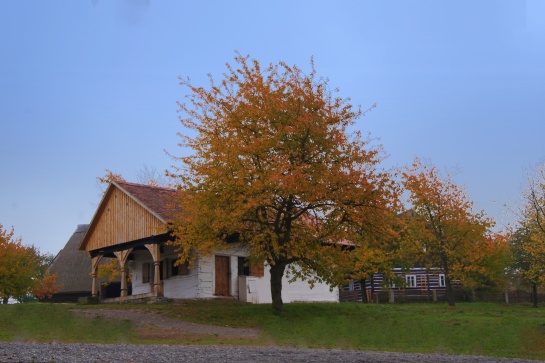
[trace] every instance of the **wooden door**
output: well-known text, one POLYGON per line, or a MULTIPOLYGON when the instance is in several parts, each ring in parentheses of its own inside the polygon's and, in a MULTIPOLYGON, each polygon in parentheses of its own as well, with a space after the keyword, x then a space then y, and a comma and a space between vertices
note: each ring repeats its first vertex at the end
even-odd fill
POLYGON ((229 270, 230 272, 229 263, 229 257, 225 256, 215 256, 215 295, 229 296, 229 270))

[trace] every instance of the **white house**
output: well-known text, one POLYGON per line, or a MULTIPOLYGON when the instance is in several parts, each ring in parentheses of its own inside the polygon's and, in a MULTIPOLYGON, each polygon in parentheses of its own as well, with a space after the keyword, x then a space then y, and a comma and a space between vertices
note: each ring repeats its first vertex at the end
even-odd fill
MULTIPOLYGON (((166 243, 171 237, 167 231, 169 214, 174 211, 176 191, 172 189, 131 183, 114 181, 110 184, 78 249, 88 251, 92 259, 91 270, 93 279, 91 292, 93 296, 98 296, 98 290, 96 274, 100 259, 104 257, 117 257, 121 267, 121 299, 128 299, 132 297, 201 298, 232 297, 246 302, 257 303, 271 303, 269 267, 265 266, 250 266, 247 262, 248 251, 243 247, 234 247, 219 251, 209 257, 199 257, 191 267, 184 265, 176 265, 177 256, 173 246, 166 243), (130 269, 132 273, 132 291, 129 296, 126 280, 130 269)), ((285 303, 298 301, 339 302, 339 290, 323 283, 316 283, 312 289, 306 281, 297 280, 289 284, 289 277, 284 276, 282 298, 285 303)))

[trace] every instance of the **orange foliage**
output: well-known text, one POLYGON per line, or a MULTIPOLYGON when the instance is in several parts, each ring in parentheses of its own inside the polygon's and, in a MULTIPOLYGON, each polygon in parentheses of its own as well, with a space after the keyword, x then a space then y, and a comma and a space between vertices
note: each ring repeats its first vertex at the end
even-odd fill
POLYGON ((490 255, 492 250, 505 246, 505 239, 490 234, 490 228, 494 225, 493 221, 485 216, 484 212, 476 213, 472 211, 473 203, 469 199, 465 190, 453 183, 449 173, 442 177, 436 167, 427 165, 416 159, 412 165, 401 172, 405 188, 409 193, 409 201, 415 216, 409 219, 408 236, 419 245, 418 253, 420 262, 429 267, 441 267, 445 274, 449 304, 454 304, 451 282, 456 279, 464 280, 473 274, 486 274, 485 258, 490 255))
POLYGON ((36 296, 40 300, 48 299, 52 298, 53 294, 57 293, 62 286, 62 284, 57 286, 56 281, 57 275, 55 274, 51 275, 48 270, 45 275, 42 279, 38 281, 37 285, 31 290, 32 295, 36 296))
POLYGON ((107 184, 111 182, 111 181, 115 181, 118 182, 118 181, 122 182, 126 181, 121 175, 113 172, 107 169, 105 170, 107 174, 103 177, 97 177, 98 182, 100 183, 107 184))
POLYGON ((347 130, 361 115, 361 110, 353 108, 345 99, 334 97, 326 80, 317 77, 311 60, 311 72, 306 75, 299 68, 282 63, 262 68, 258 61, 236 54, 237 68, 227 65, 228 71, 218 84, 210 76, 210 87, 194 86, 187 78, 179 83, 189 89, 188 103, 180 103, 181 123, 190 133, 179 133, 182 147, 192 149, 193 155, 174 158, 182 163, 171 175, 177 178, 181 188, 181 210, 185 211, 172 224, 180 249, 180 258, 185 261, 199 255, 211 255, 228 242, 238 242, 246 247, 253 262, 267 261, 270 267, 273 308, 279 312, 281 308, 281 278, 287 268, 292 277, 307 278, 310 282, 325 281, 336 284, 345 278, 351 257, 340 246, 348 239, 362 244, 368 239, 385 240, 391 231, 391 218, 397 203, 397 193, 388 173, 377 169, 382 158, 381 147, 373 147, 356 132, 350 135, 347 130), (295 270, 293 262, 301 268, 295 270))
MULTIPOLYGON (((118 258, 112 258, 108 261, 100 264, 97 273, 98 278, 106 279, 107 280, 102 284, 106 285, 112 282, 119 280, 121 275, 121 269, 118 258)), ((132 275, 130 272, 127 277, 129 283, 132 279, 132 275)))
POLYGON ((14 238, 14 232, 13 227, 9 233, 0 223, 0 297, 5 303, 11 297, 22 299, 27 295, 35 284, 36 278, 38 276, 40 264, 38 251, 32 246, 26 246, 22 244, 21 238, 14 238))

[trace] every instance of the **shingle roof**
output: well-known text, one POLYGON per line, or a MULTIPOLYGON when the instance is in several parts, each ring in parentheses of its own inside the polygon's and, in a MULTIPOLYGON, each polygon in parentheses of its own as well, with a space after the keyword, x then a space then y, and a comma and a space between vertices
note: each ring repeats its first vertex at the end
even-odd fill
POLYGON ((178 195, 175 189, 154 186, 124 182, 113 182, 115 184, 141 203, 145 207, 146 207, 152 212, 156 214, 165 221, 167 221, 171 219, 177 211, 176 203, 176 199, 178 195))

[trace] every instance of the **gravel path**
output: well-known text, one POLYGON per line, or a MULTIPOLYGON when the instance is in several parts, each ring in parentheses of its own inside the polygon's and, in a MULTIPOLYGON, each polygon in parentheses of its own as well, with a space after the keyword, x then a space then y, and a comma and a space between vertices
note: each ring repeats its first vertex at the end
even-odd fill
POLYGON ((211 346, 178 346, 156 345, 115 345, 93 344, 36 344, 15 342, 11 343, 0 342, 0 362, 53 362, 57 363, 74 362, 122 362, 126 363, 185 362, 200 363, 239 362, 243 363, 258 362, 306 362, 310 363, 331 362, 345 362, 390 363, 394 362, 415 363, 455 362, 466 363, 511 362, 537 362, 526 360, 454 355, 432 354, 417 354, 365 351, 323 350, 299 349, 267 347, 211 346))

